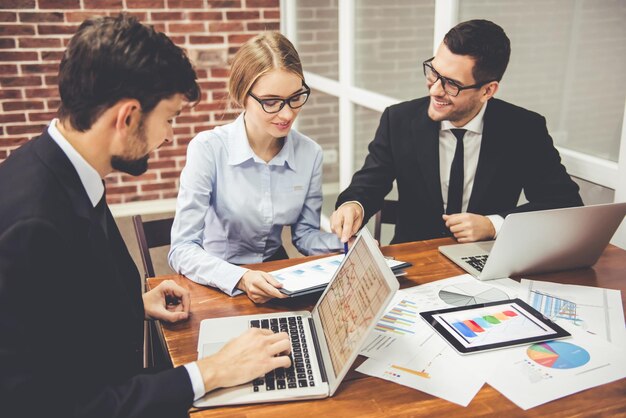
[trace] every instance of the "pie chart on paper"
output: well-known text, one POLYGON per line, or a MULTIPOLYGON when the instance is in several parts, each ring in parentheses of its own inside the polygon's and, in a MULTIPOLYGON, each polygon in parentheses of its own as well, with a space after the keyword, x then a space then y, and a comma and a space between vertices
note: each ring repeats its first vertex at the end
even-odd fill
POLYGON ((527 349, 527 354, 533 361, 542 366, 557 369, 569 369, 579 367, 588 363, 590 359, 590 355, 587 350, 579 346, 570 343, 554 341, 544 343, 534 344, 527 349))
POLYGON ((468 282, 448 286, 440 290, 438 295, 441 300, 450 305, 457 306, 465 306, 511 299, 506 293, 493 287, 477 282, 468 282))

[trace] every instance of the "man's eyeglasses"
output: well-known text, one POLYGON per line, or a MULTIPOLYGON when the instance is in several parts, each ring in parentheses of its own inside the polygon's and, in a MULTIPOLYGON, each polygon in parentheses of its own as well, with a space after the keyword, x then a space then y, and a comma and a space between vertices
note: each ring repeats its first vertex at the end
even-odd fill
POLYGON ((302 87, 306 90, 297 93, 285 99, 276 98, 264 99, 260 99, 251 92, 247 93, 260 104, 265 112, 271 114, 280 112, 286 104, 292 109, 297 109, 303 106, 307 101, 310 95, 311 90, 304 82, 302 87))
POLYGON ((435 84, 439 80, 441 79, 442 87, 447 94, 453 97, 457 97, 462 90, 471 89, 476 89, 481 87, 491 81, 480 82, 473 85, 467 86, 461 86, 456 82, 441 75, 430 64, 434 57, 423 62, 423 68, 424 74, 429 84, 431 85, 435 84))

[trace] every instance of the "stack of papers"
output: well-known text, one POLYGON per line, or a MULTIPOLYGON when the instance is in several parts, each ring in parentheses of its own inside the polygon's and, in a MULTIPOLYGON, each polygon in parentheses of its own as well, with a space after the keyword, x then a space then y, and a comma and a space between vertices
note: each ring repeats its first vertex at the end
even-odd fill
POLYGON ((398 291, 359 354, 370 358, 360 366, 357 371, 413 388, 463 406, 467 406, 483 385, 498 363, 491 361, 489 357, 502 351, 461 356, 420 317, 419 312, 453 306, 461 306, 514 298, 518 296, 518 283, 510 279, 494 280, 487 285, 466 274, 461 276, 454 277, 398 291))
MULTIPOLYGON (((283 286, 280 290, 283 294, 290 296, 297 296, 320 291, 324 289, 332 278, 345 256, 341 254, 299 264, 286 268, 270 272, 283 286)), ((400 275, 405 274, 404 269, 412 265, 409 263, 391 259, 386 259, 388 265, 396 275, 400 275)))
POLYGON ((526 280, 521 280, 520 293, 530 305, 573 334, 571 339, 536 344, 506 351, 508 355, 498 366, 498 372, 491 375, 487 380, 490 385, 524 410, 565 396, 626 377, 626 359, 623 352, 626 347, 626 335, 620 291, 609 289, 526 280))
POLYGON ((626 344, 626 333, 620 292, 615 290, 523 280, 521 284, 509 279, 480 282, 467 274, 399 291, 359 353, 369 358, 357 371, 419 390, 466 407, 485 382, 489 384, 523 409, 528 409, 579 391, 626 377, 626 359, 623 355, 626 344), (461 356, 420 317, 419 312, 454 306, 459 306, 517 298, 522 299, 571 333, 572 338, 461 356))

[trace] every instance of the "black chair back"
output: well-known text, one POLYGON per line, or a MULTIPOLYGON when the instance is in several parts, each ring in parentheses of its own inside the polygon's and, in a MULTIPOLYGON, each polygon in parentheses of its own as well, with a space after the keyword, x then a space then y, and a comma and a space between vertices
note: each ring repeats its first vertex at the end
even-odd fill
POLYGON ((374 237, 380 244, 381 240, 381 224, 391 224, 395 225, 397 221, 398 203, 397 201, 389 200, 384 200, 383 205, 380 211, 376 213, 375 218, 374 237))
POLYGON ((153 265, 149 249, 169 245, 171 240, 171 230, 174 218, 158 219, 160 220, 143 221, 141 215, 135 215, 132 219, 139 247, 146 278, 155 276, 153 265))

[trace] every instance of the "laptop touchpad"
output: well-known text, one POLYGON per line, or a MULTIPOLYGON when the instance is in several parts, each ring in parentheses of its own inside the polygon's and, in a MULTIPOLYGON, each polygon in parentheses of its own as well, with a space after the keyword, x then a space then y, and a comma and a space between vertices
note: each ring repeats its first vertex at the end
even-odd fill
POLYGON ((496 241, 484 241, 480 242, 475 242, 474 245, 478 248, 479 248, 482 253, 486 254, 490 252, 495 242, 496 241))
POLYGON ((222 341, 224 342, 210 343, 206 343, 203 345, 201 358, 204 358, 214 354, 218 352, 226 343, 226 341, 222 341))

